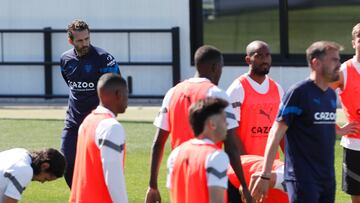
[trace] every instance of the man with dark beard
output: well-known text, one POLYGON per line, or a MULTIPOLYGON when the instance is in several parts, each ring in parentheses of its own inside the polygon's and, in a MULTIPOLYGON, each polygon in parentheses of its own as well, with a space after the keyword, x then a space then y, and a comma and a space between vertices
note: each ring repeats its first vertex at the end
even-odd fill
MULTIPOLYGON (((245 60, 249 67, 249 71, 238 78, 230 85, 227 91, 238 122, 240 126, 236 129, 237 135, 242 142, 237 144, 243 147, 239 147, 244 150, 244 154, 264 156, 265 148, 269 131, 276 116, 283 92, 282 88, 273 80, 267 76, 269 72, 272 60, 268 44, 262 41, 252 41, 246 48, 246 55, 245 60)), ((229 201, 239 202, 239 195, 236 188, 229 183, 228 192, 229 190, 229 201)))
POLYGON ((65 126, 62 133, 61 150, 63 152, 67 162, 67 166, 65 174, 65 179, 69 187, 71 188, 72 179, 75 159, 78 133, 79 127, 85 117, 94 109, 98 106, 99 102, 96 90, 97 83, 100 77, 106 73, 113 73, 120 74, 119 68, 117 63, 113 56, 102 49, 91 45, 90 40, 90 30, 86 22, 79 20, 74 20, 68 27, 67 31, 68 35, 68 42, 74 47, 62 54, 60 63, 61 73, 70 90, 69 93, 68 108, 66 113, 65 126))
POLYGON ((237 133, 243 145, 244 154, 249 154, 263 156, 267 140, 268 134, 272 124, 275 119, 283 92, 282 88, 273 80, 267 76, 269 72, 272 60, 270 53, 269 47, 264 41, 252 41, 247 47, 245 60, 249 67, 249 72, 242 75, 233 82, 227 90, 231 102, 235 112, 236 117, 239 123, 239 128, 237 129, 237 133))

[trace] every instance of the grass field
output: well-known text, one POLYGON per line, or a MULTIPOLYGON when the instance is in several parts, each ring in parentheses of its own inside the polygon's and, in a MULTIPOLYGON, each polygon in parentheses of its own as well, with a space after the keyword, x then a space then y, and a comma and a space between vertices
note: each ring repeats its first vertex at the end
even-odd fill
MULTIPOLYGON (((138 203, 143 202, 147 187, 149 175, 149 161, 151 145, 155 129, 151 123, 153 117, 157 108, 152 109, 130 108, 125 115, 119 117, 127 133, 127 151, 125 167, 126 185, 130 203, 138 203), (128 115, 131 119, 130 120, 124 119, 128 115)), ((50 147, 59 148, 60 142, 60 135, 63 125, 62 119, 58 118, 63 114, 63 110, 59 110, 58 115, 47 113, 54 110, 36 110, 32 110, 34 114, 32 117, 37 119, 19 119, 22 117, 28 117, 30 112, 25 109, 19 110, 9 109, 0 109, 0 128, 2 133, 0 136, 0 151, 15 147, 23 147, 29 149, 37 149, 45 147, 50 147), (46 119, 42 114, 47 114, 52 119, 46 119)), ((63 179, 43 184, 32 182, 25 191, 22 202, 27 203, 62 203, 67 202, 69 195, 69 191, 63 179)), ((341 176, 341 169, 342 151, 337 140, 336 149, 336 163, 337 187, 336 202, 342 203, 349 202, 349 198, 340 190, 341 176)), ((165 161, 163 161, 159 177, 159 186, 162 194, 163 202, 169 202, 168 192, 165 187, 165 180, 166 174, 165 161)), ((165 153, 165 160, 169 152, 169 145, 165 153)))

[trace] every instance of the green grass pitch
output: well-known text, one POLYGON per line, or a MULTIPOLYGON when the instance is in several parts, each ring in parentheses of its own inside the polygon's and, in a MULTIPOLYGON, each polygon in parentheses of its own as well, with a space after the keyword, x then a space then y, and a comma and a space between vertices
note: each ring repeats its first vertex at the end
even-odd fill
MULTIPOLYGON (((141 122, 129 121, 121 122, 127 133, 127 147, 125 167, 126 184, 129 202, 136 203, 143 203, 147 187, 149 175, 149 162, 151 146, 155 129, 151 123, 145 121, 141 122)), ((0 136, 0 151, 15 147, 21 147, 29 149, 38 149, 46 147, 50 147, 59 148, 60 142, 60 135, 63 125, 63 120, 57 120, 21 119, 0 119, 0 128, 2 132, 0 136)), ((59 180, 42 184, 33 181, 24 192, 23 199, 19 202, 28 203, 63 203, 68 201, 69 195, 69 191, 63 178, 59 180)), ((341 191, 340 187, 341 179, 341 171, 342 151, 337 140, 336 147, 336 171, 337 185, 336 202, 342 203, 350 201, 349 197, 341 191)), ((166 171, 165 163, 169 152, 169 146, 167 145, 165 154, 160 171, 159 178, 159 185, 161 192, 163 202, 169 202, 169 194, 165 187, 166 171)))

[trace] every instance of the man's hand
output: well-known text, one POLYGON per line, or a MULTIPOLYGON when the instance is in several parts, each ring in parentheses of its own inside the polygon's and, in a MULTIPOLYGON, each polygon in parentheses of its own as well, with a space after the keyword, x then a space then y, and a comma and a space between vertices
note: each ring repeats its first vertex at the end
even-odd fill
POLYGON ((253 201, 253 199, 250 192, 248 188, 244 188, 246 189, 243 189, 242 194, 242 198, 244 195, 245 202, 247 203, 251 203, 256 201, 253 201))
POLYGON ((161 197, 160 193, 158 189, 154 189, 150 187, 149 187, 146 194, 145 203, 161 203, 161 197))
POLYGON ((257 174, 254 176, 252 176, 252 180, 254 177, 254 182, 253 179, 250 183, 250 186, 251 194, 255 201, 258 202, 264 202, 267 197, 268 193, 269 185, 270 181, 268 180, 263 179, 257 174))
POLYGON ((337 134, 342 136, 345 135, 352 135, 350 134, 355 135, 360 134, 360 123, 359 121, 355 121, 353 122, 347 123, 343 126, 341 127, 337 126, 336 128, 336 132, 337 134))

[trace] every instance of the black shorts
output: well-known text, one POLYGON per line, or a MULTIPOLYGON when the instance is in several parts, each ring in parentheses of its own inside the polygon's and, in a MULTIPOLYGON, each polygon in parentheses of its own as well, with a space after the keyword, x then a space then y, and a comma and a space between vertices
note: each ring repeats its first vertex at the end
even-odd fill
POLYGON ((342 178, 342 190, 346 193, 350 195, 360 195, 360 151, 350 150, 352 149, 343 148, 343 157, 342 178))

